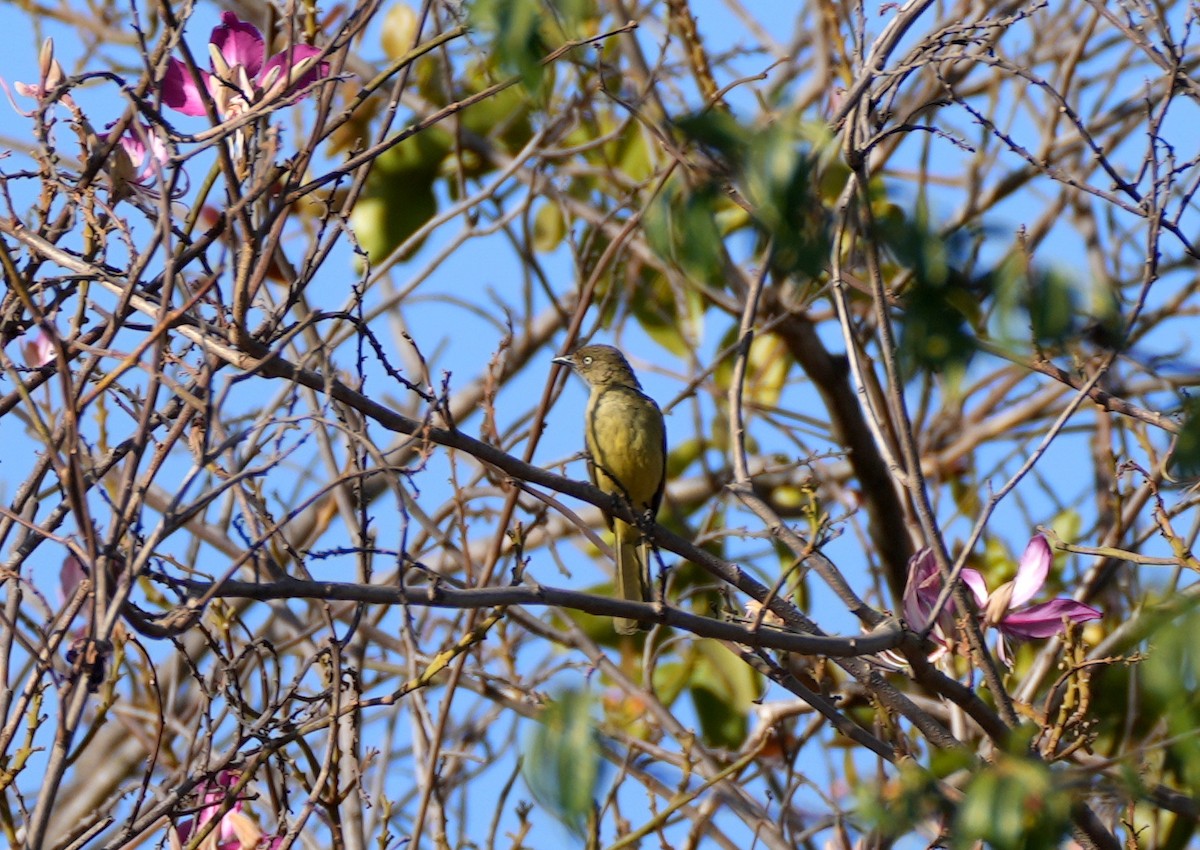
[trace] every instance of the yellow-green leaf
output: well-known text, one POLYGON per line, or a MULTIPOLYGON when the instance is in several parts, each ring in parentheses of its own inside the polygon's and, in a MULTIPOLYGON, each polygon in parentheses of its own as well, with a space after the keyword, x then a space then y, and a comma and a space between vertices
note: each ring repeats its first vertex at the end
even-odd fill
POLYGON ((748 729, 748 713, 753 702, 760 694, 761 680, 755 672, 720 643, 710 640, 699 640, 692 649, 696 655, 691 691, 703 735, 710 745, 736 748, 744 742, 748 729))
POLYGON ((577 834, 581 832, 596 799, 603 765, 592 712, 592 698, 588 692, 580 690, 566 690, 550 703, 538 719, 539 723, 528 737, 522 762, 522 772, 534 796, 565 825, 577 834))
POLYGON ((539 252, 550 252, 559 246, 567 231, 566 222, 561 209, 556 203, 545 203, 538 210, 534 217, 533 228, 533 248, 539 252))
POLYGON ((414 48, 417 31, 417 16, 413 9, 405 2, 396 2, 384 17, 382 31, 380 36, 383 49, 389 60, 399 59, 414 48))

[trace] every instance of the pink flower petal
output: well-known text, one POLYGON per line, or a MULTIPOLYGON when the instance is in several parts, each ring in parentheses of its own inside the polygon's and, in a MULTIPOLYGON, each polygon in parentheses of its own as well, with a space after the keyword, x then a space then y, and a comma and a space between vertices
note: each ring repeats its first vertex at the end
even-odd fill
MULTIPOLYGON (((171 58, 160 87, 163 105, 189 116, 204 116, 206 113, 201 95, 186 65, 178 59, 171 58)), ((210 75, 202 70, 200 74, 205 85, 211 88, 210 75)))
MULTIPOLYGON (((203 785, 202 806, 198 815, 198 822, 202 826, 218 815, 226 801, 230 789, 235 788, 239 781, 238 772, 226 770, 219 773, 214 780, 203 785)), ((223 814, 215 832, 218 843, 224 843, 236 838, 232 816, 241 812, 243 802, 239 799, 234 801, 227 811, 223 814)))
POLYGON ((27 365, 33 368, 39 368, 55 360, 55 352, 52 341, 43 330, 38 330, 37 334, 30 340, 23 343, 21 347, 23 357, 27 365))
MULTIPOLYGON (((907 580, 903 598, 905 618, 909 625, 916 630, 924 630, 930 626, 930 616, 944 585, 942 578, 931 550, 924 547, 910 559, 907 580)), ((948 602, 941 611, 930 635, 934 640, 945 645, 956 629, 953 603, 948 602)), ((982 577, 977 571, 968 568, 961 571, 960 578, 974 593, 981 606, 985 604, 987 599, 986 586, 982 577)))
MULTIPOLYGON (((126 132, 121 137, 119 141, 121 146, 129 156, 131 162, 135 168, 142 166, 146 159, 146 149, 145 145, 138 136, 131 132, 126 132)), ((99 134, 102 140, 107 142, 107 134, 99 134)))
POLYGON ((260 31, 251 24, 240 20, 235 13, 227 11, 222 13, 222 23, 213 29, 209 42, 216 46, 230 67, 243 66, 250 77, 256 77, 262 67, 265 51, 264 40, 260 31))
MULTIPOLYGON (((320 55, 321 49, 308 45, 298 44, 271 57, 263 69, 260 80, 267 80, 271 75, 272 69, 279 68, 278 78, 282 80, 290 69, 294 68, 305 60, 320 55)), ((330 70, 328 62, 319 62, 314 64, 288 86, 288 91, 298 91, 329 75, 330 70)))
POLYGON ((988 599, 988 593, 985 580, 979 572, 970 568, 964 568, 960 575, 961 580, 972 592, 975 597, 977 603, 981 609, 986 607, 988 599))
POLYGON ((144 167, 142 172, 139 176, 139 182, 146 183, 159 176, 160 169, 166 164, 169 158, 169 154, 161 138, 148 127, 146 127, 143 134, 148 145, 148 151, 143 144, 143 159, 144 167))
POLYGON ((195 822, 194 818, 189 818, 182 821, 175 826, 175 830, 182 845, 188 842, 194 830, 195 822))
MULTIPOLYGON (((167 158, 165 147, 148 126, 143 125, 130 127, 120 138, 120 146, 128 156, 133 169, 143 169, 134 179, 140 183, 144 183, 156 174, 155 163, 163 164, 167 158), (147 141, 150 147, 150 156, 147 155, 147 141)), ((107 142, 112 134, 107 132, 98 134, 100 141, 107 142)))
POLYGON ((1008 641, 1005 635, 1001 632, 998 636, 996 645, 997 655, 999 659, 1006 667, 1011 669, 1013 665, 1012 660, 1008 652, 1008 641))
POLYGON ((122 136, 121 143, 136 168, 140 167, 143 169, 136 179, 141 183, 148 183, 158 176, 160 170, 168 162, 169 154, 162 140, 150 126, 142 124, 132 127, 122 136))
POLYGON ((1039 534, 1031 538, 1019 563, 1017 573, 1013 583, 1013 590, 1010 607, 1017 608, 1032 599, 1045 583, 1051 561, 1051 549, 1045 537, 1039 534))
POLYGON ((1101 612, 1087 605, 1068 598, 1057 598, 1050 601, 1031 606, 1022 610, 1009 613, 997 626, 1004 633, 1025 638, 1047 638, 1061 633, 1064 629, 1064 618, 1076 623, 1099 619, 1103 616, 1101 612))
POLYGON ((79 585, 88 577, 88 572, 74 554, 68 554, 62 564, 59 577, 61 590, 64 600, 69 600, 74 594, 79 585))
POLYGON ((39 84, 29 84, 19 81, 15 81, 13 86, 17 93, 25 97, 36 99, 41 99, 45 94, 42 88, 39 84))
POLYGON ((907 581, 903 597, 905 617, 910 627, 920 630, 927 626, 927 618, 937 594, 937 586, 932 587, 932 597, 930 597, 930 579, 938 574, 932 551, 924 547, 909 560, 907 581))

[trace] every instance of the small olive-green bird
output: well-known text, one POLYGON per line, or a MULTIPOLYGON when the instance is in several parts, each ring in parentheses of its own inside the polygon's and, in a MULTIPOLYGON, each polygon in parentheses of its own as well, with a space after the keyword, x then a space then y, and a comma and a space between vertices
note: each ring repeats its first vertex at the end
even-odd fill
MULTIPOLYGON (((645 394, 631 367, 618 349, 607 345, 586 345, 569 356, 555 358, 554 362, 570 367, 590 386, 590 394, 585 413, 585 442, 589 457, 589 470, 593 482, 602 490, 626 501, 635 515, 655 517, 662 499, 666 474, 666 436, 663 416, 655 401, 645 394)), ((609 517, 607 521, 615 536, 616 566, 616 589, 619 597, 635 601, 650 601, 650 550, 643 533, 635 526, 609 517)), ((643 624, 627 618, 614 618, 614 629, 621 634, 633 634, 643 624)))

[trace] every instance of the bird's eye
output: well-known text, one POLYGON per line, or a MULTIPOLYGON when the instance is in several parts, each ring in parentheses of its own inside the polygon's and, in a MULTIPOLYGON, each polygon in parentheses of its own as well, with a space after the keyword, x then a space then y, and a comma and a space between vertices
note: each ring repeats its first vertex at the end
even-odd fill
POLYGON ((592 362, 593 358, 590 356, 585 356, 583 359, 583 363, 586 365, 590 365, 592 362))

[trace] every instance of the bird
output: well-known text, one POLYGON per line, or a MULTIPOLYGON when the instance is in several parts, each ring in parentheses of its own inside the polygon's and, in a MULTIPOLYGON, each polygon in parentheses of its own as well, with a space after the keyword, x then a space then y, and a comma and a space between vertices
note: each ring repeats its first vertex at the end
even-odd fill
MULTIPOLYGON (((593 344, 581 347, 568 356, 556 357, 553 362, 568 367, 589 385, 590 393, 585 412, 585 442, 590 476, 596 486, 626 503, 635 516, 655 519, 665 487, 667 448, 664 418, 657 404, 643 390, 633 370, 622 353, 611 345, 593 344)), ((616 591, 619 598, 642 602, 650 600, 649 544, 642 529, 608 515, 607 522, 615 537, 616 571, 616 591)), ((649 626, 629 618, 614 618, 614 629, 619 634, 630 635, 649 626)))

